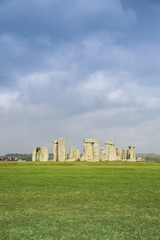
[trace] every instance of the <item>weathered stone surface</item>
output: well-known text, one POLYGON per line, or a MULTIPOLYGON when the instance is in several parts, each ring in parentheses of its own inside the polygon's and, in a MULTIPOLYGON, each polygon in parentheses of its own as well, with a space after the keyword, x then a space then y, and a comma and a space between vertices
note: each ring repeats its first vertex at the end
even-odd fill
POLYGON ((105 152, 104 147, 100 147, 99 150, 99 160, 101 161, 105 161, 105 152))
POLYGON ((132 145, 128 147, 127 155, 127 159, 131 161, 136 161, 136 158, 135 147, 136 146, 132 145))
POLYGON ((80 160, 80 151, 78 149, 77 150, 75 146, 71 146, 70 149, 69 160, 74 159, 75 161, 80 160))
POLYGON ((47 147, 42 147, 40 150, 40 162, 44 162, 48 161, 48 151, 47 147))
POLYGON ((37 147, 34 147, 33 150, 32 157, 32 161, 37 161, 37 147))
POLYGON ((127 149, 123 149, 122 158, 125 162, 127 159, 127 154, 128 156, 127 151, 127 149))
POLYGON ((54 140, 53 142, 52 140, 53 146, 53 154, 54 158, 53 156, 53 161, 58 161, 58 140, 54 140))
POLYGON ((53 145, 53 156, 54 156, 53 160, 56 161, 65 161, 67 157, 66 152, 66 146, 65 139, 63 138, 58 139, 60 140, 56 140, 52 141, 53 145))
POLYGON ((104 148, 98 148, 102 151, 100 155, 100 160, 103 161, 113 161, 120 160, 122 159, 121 154, 121 149, 116 147, 115 148, 115 143, 111 141, 105 141, 104 144, 105 144, 104 148))
POLYGON ((117 160, 116 151, 116 147, 113 145, 115 145, 114 142, 109 141, 105 141, 104 143, 105 145, 104 149, 104 153, 103 160, 113 161, 117 160))
POLYGON ((48 161, 48 149, 45 147, 39 148, 41 147, 34 147, 32 157, 32 161, 48 161))
POLYGON ((66 155, 66 148, 65 139, 64 138, 60 138, 58 141, 58 161, 65 161, 66 155))
POLYGON ((92 161, 93 159, 92 145, 90 143, 86 143, 85 141, 84 147, 85 145, 84 152, 84 157, 86 160, 87 161, 92 161))
POLYGON ((98 143, 99 142, 98 139, 90 138, 85 138, 84 137, 83 142, 88 143, 98 143))
POLYGON ((71 146, 70 148, 69 159, 77 158, 76 157, 77 150, 75 146, 71 146))
POLYGON ((99 161, 99 143, 98 142, 94 142, 92 145, 93 159, 95 161, 99 161))
POLYGON ((78 160, 79 162, 80 158, 80 151, 81 150, 77 149, 76 154, 76 160, 78 160))
POLYGON ((92 139, 94 138, 88 139, 90 138, 87 138, 83 139, 83 155, 81 159, 81 161, 99 161, 99 146, 98 139, 92 139))
POLYGON ((135 147, 136 146, 132 145, 127 148, 129 149, 124 149, 123 152, 123 160, 128 161, 136 161, 136 158, 135 147))
POLYGON ((111 141, 105 141, 104 144, 107 145, 111 145, 115 146, 115 143, 111 141))
POLYGON ((116 148, 116 154, 117 160, 122 160, 122 153, 121 148, 117 147, 116 148))
POLYGON ((114 145, 110 145, 109 148, 109 156, 108 160, 110 161, 114 161, 117 160, 116 151, 116 147, 114 145))

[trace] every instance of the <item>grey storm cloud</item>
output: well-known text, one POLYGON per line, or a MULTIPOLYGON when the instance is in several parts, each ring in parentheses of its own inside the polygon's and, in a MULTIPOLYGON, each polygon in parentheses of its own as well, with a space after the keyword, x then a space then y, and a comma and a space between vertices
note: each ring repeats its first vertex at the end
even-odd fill
POLYGON ((82 138, 87 137, 99 137, 101 145, 106 140, 113 140, 122 148, 129 144, 135 144, 139 152, 153 151, 158 153, 159 149, 157 143, 160 136, 156 131, 159 127, 160 114, 159 79, 160 72, 159 15, 157 2, 148 0, 137 3, 132 1, 116 0, 111 1, 101 0, 54 1, 48 0, 31 1, 21 0, 0 1, 0 127, 0 133, 2 137, 0 141, 0 153, 13 152, 31 152, 34 145, 47 146, 52 151, 51 140, 61 137, 65 137, 68 145, 77 145, 82 151, 82 138), (149 142, 152 137, 152 144, 149 142))

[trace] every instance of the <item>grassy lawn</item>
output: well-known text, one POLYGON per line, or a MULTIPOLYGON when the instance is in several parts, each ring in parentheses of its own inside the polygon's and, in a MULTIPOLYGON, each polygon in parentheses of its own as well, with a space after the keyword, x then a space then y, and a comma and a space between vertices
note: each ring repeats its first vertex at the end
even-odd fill
POLYGON ((93 240, 101 239, 116 240, 126 239, 160 240, 160 163, 147 163, 111 162, 89 163, 82 162, 78 163, 56 163, 52 162, 46 163, 34 163, 30 162, 18 163, 14 163, 0 162, 0 240, 22 240, 26 239, 30 240, 75 239, 89 239, 93 240))

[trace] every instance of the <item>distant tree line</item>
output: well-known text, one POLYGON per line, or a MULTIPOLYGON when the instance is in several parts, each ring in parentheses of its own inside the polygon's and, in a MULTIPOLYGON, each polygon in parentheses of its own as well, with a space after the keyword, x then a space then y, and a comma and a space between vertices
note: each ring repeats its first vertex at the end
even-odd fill
POLYGON ((160 162, 160 155, 153 153, 137 153, 136 156, 137 156, 137 160, 141 160, 140 159, 143 161, 152 162, 160 162))
POLYGON ((160 155, 153 156, 149 155, 147 156, 145 156, 144 159, 145 161, 150 162, 160 162, 160 155))

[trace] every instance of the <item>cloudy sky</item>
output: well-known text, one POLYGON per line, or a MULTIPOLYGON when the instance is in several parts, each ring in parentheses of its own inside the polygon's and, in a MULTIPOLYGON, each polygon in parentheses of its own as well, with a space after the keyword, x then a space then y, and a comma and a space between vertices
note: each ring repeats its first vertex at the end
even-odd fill
POLYGON ((131 144, 136 144, 136 152, 148 152, 160 153, 160 26, 160 2, 155 0, 34 0, 0 0, 0 154, 13 153, 31 153, 34 146, 47 146, 52 153, 52 140, 64 137, 67 143, 67 153, 70 145, 76 145, 82 152, 83 144, 83 138, 98 138, 102 147, 105 140, 115 141, 117 146, 124 148, 131 144))

